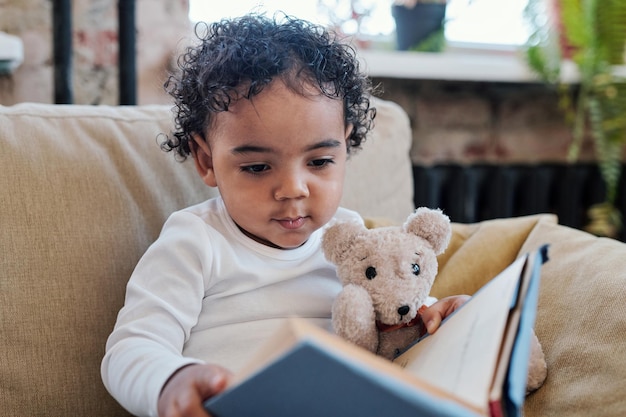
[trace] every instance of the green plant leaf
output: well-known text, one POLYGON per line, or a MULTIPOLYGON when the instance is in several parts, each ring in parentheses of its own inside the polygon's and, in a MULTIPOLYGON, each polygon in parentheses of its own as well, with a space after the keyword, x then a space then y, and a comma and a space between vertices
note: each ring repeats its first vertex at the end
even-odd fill
POLYGON ((622 0, 602 0, 601 5, 598 5, 597 14, 597 23, 598 43, 601 47, 602 58, 612 65, 620 65, 624 63, 624 47, 626 40, 626 1, 622 0))
MULTIPOLYGON (((623 65, 626 48, 626 0, 529 0, 525 15, 532 28, 532 34, 527 45, 526 54, 529 65, 545 82, 559 86, 560 106, 564 111, 565 119, 571 126, 573 139, 568 156, 572 161, 577 158, 584 136, 589 133, 593 140, 595 152, 601 174, 606 186, 606 207, 614 208, 619 181, 622 174, 622 158, 626 144, 626 79, 615 76, 614 65, 623 65), (560 63, 564 56, 569 57, 577 66, 580 76, 580 82, 576 93, 560 84, 558 70, 555 70, 555 61, 560 63), (545 4, 555 5, 560 17, 555 21, 540 17, 546 14, 545 4), (558 48, 554 47, 554 39, 558 39, 558 48)), ((604 217, 615 219, 615 212, 607 210, 612 215, 604 217)), ((621 223, 612 221, 611 225, 621 227, 621 223)))

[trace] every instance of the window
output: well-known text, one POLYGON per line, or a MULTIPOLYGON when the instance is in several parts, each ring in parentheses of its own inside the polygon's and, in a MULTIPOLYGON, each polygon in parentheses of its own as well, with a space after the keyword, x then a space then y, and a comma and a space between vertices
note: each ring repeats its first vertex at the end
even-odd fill
MULTIPOLYGON (((353 34, 357 31, 357 23, 351 19, 350 5, 354 4, 356 8, 362 7, 369 14, 362 21, 358 30, 366 36, 389 36, 393 34, 394 24, 390 11, 391 0, 248 0, 226 1, 190 0, 190 20, 195 21, 214 21, 224 17, 234 17, 254 10, 271 14, 276 11, 280 10, 292 15, 324 25, 339 24, 346 33, 353 34)), ((446 37, 450 43, 509 45, 522 45, 528 37, 528 30, 524 22, 522 12, 528 0, 450 0, 447 9, 446 37)))
POLYGON ((530 33, 528 28, 524 21, 523 12, 528 0, 474 0, 470 3, 465 0, 453 0, 448 4, 447 11, 446 38, 450 41, 474 43, 491 44, 521 45, 525 43, 530 33))

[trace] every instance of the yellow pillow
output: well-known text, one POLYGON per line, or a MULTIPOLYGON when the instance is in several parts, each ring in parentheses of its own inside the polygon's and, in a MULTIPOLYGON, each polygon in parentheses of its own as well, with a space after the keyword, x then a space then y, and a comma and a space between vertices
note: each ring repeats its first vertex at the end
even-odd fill
POLYGON ((520 255, 520 249, 531 231, 539 221, 548 222, 556 224, 557 216, 546 214, 521 217, 490 220, 472 224, 452 223, 452 239, 446 250, 439 258, 439 272, 431 292, 434 297, 441 298, 449 295, 466 294, 471 295, 508 266, 520 255))

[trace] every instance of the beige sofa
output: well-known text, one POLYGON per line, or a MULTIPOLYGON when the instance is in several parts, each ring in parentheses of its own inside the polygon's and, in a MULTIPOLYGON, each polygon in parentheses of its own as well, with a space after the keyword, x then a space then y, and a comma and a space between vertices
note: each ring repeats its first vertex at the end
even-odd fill
MULTIPOLYGON (((105 341, 123 301, 125 283, 142 252, 156 237, 168 213, 213 195, 198 178, 191 163, 181 163, 159 149, 157 136, 169 129, 171 113, 167 107, 100 107, 23 104, 0 108, 0 332, 0 416, 119 416, 127 415, 106 392, 100 380, 99 367, 105 341)), ((526 416, 626 416, 626 245, 558 225, 551 215, 489 221, 474 225, 454 224, 454 239, 441 259, 441 268, 433 294, 471 293, 521 253, 551 242, 551 259, 544 268, 536 330, 546 352, 550 372, 545 386, 526 400, 526 416)), ((375 100, 378 111, 377 126, 362 151, 351 159, 344 204, 361 212, 367 219, 402 221, 413 208, 411 170, 408 154, 411 139, 408 117, 396 104, 375 100)))

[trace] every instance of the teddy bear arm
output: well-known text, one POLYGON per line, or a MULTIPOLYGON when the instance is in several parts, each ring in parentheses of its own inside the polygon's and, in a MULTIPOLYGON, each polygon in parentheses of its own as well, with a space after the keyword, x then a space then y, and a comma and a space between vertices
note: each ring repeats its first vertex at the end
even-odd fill
POLYGON ((342 290, 334 301, 332 309, 332 322, 334 330, 339 336, 372 352, 377 352, 379 340, 375 322, 375 313, 371 297, 363 287, 352 284, 348 284, 342 290))
POLYGON ((545 356, 541 345, 534 331, 532 332, 531 339, 530 356, 528 373, 527 378, 526 392, 528 394, 536 390, 542 386, 547 376, 547 366, 545 356))

